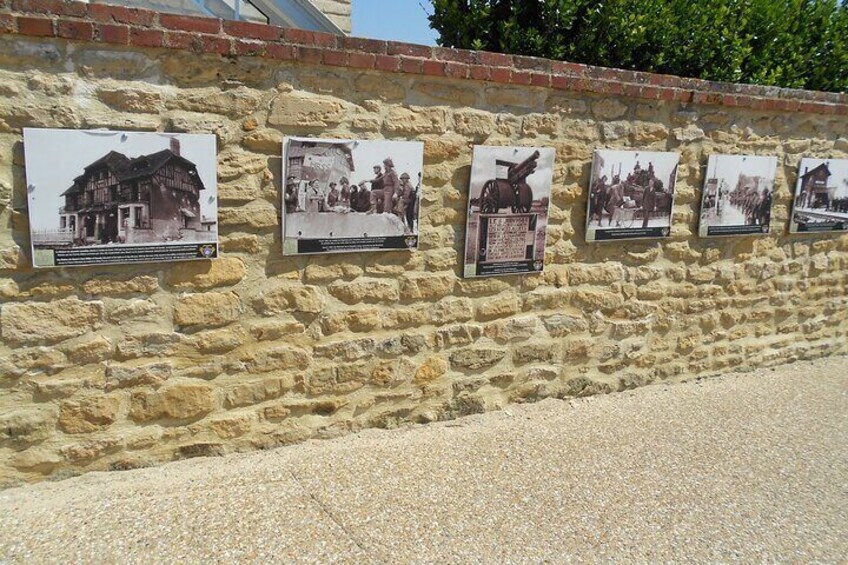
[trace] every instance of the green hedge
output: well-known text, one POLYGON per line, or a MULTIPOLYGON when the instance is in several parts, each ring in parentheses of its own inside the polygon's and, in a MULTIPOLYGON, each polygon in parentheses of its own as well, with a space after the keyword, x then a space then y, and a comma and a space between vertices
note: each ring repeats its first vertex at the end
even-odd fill
POLYGON ((432 26, 440 33, 439 43, 443 46, 536 56, 581 63, 715 80, 843 92, 848 90, 848 7, 844 0, 433 0, 434 13, 430 18, 432 26))

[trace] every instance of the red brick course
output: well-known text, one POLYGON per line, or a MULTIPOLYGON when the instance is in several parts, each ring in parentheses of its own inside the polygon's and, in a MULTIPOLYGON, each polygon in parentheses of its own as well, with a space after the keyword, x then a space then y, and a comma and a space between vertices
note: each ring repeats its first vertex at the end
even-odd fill
POLYGON ((64 0, 0 0, 0 34, 60 38, 70 41, 97 42, 143 48, 160 48, 182 50, 232 57, 247 56, 312 64, 470 80, 655 100, 749 108, 769 112, 797 112, 848 115, 848 94, 817 92, 751 85, 722 83, 675 76, 590 66, 564 61, 382 41, 250 23, 161 13, 145 10, 64 0))

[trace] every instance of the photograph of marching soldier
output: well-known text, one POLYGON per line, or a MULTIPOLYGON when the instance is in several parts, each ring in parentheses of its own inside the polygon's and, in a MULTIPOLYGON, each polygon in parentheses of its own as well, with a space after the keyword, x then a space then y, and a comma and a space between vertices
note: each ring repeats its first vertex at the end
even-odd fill
POLYGON ((609 240, 668 237, 670 233, 679 154, 670 152, 641 152, 614 150, 596 150, 594 154, 587 210, 586 242, 609 240))
POLYGON ((544 263, 546 234, 555 152, 553 148, 474 146, 468 206, 464 267, 464 276, 468 278, 485 276, 542 272, 544 263))
POLYGON ((777 158, 766 156, 711 155, 708 162, 707 171, 702 197, 699 232, 702 237, 769 233, 777 158))
POLYGON ((289 138, 283 144, 284 176, 286 183, 283 195, 283 251, 285 255, 385 250, 415 249, 418 244, 418 204, 420 196, 423 166, 423 142, 289 138))
POLYGON ((29 218, 33 263, 37 267, 96 265, 193 260, 217 257, 218 250, 216 136, 166 133, 24 128, 24 138, 29 218))
POLYGON ((826 232, 831 231, 848 231, 848 159, 839 159, 803 158, 800 165, 790 228, 790 233, 826 232))

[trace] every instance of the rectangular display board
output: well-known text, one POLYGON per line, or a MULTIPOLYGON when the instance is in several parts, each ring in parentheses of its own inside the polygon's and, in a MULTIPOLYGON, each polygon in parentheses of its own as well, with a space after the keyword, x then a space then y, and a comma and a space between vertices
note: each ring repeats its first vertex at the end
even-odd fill
POLYGON ((472 277, 539 272, 543 271, 549 205, 555 153, 553 148, 498 147, 474 146, 468 208, 464 268, 465 277, 472 277))
POLYGON ((373 140, 347 140, 288 138, 283 145, 284 186, 282 199, 283 213, 283 254, 288 255, 417 249, 419 226, 418 221, 423 165, 423 142, 373 140))
POLYGON ((614 150, 596 150, 594 154, 587 211, 586 242, 627 239, 662 238, 670 236, 679 154, 668 152, 641 152, 614 150))
POLYGON ((777 163, 777 158, 767 156, 711 155, 708 162, 707 171, 702 197, 699 231, 701 237, 767 234, 770 230, 771 212, 777 163))
POLYGON ((35 267, 50 267, 178 261, 214 258, 218 253, 216 141, 214 135, 24 128, 24 140, 29 216, 33 263, 35 267))
POLYGON ((800 165, 790 226, 790 233, 841 232, 848 231, 848 160, 840 159, 803 158, 800 165))

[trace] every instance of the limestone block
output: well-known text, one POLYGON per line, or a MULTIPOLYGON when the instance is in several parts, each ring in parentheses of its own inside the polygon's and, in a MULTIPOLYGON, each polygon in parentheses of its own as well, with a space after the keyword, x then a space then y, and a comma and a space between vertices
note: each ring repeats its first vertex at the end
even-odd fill
POLYGON ((118 356, 126 359, 130 359, 162 355, 169 356, 174 355, 186 338, 177 332, 157 331, 137 331, 129 335, 122 341, 118 342, 116 347, 118 356))
POLYGON ((120 446, 120 440, 116 438, 106 438, 79 443, 69 444, 62 447, 60 451, 67 461, 73 464, 77 464, 91 461, 99 458, 111 451, 120 446))
POLYGON ((247 327, 250 333, 256 341, 274 341, 287 336, 292 336, 304 333, 305 329, 304 324, 294 320, 290 320, 273 318, 269 319, 255 320, 248 322, 247 327))
POLYGON ((377 329, 381 326, 381 314, 380 310, 374 309, 365 309, 336 312, 321 317, 321 326, 324 333, 328 335, 345 331, 358 332, 365 332, 377 329))
POLYGON ((287 346, 272 346, 270 347, 259 347, 242 356, 241 360, 249 373, 259 373, 277 371, 295 371, 307 368, 311 363, 311 355, 305 350, 287 346))
POLYGON ((157 291, 159 287, 159 281, 155 276, 142 275, 126 279, 103 278, 103 277, 89 279, 83 285, 83 289, 86 294, 97 296, 118 296, 126 294, 151 294, 157 291))
POLYGON ((474 314, 473 304, 471 300, 467 298, 448 297, 441 300, 431 307, 429 311, 429 318, 432 323, 438 325, 449 323, 465 321, 472 319, 474 314))
POLYGON ((673 129, 672 134, 676 140, 682 143, 689 143, 703 139, 706 137, 704 131, 700 128, 693 124, 690 124, 685 127, 673 129))
POLYGON ((199 325, 212 326, 220 326, 234 321, 238 319, 242 311, 241 301, 236 293, 230 293, 209 292, 207 293, 186 295, 180 298, 174 308, 174 323, 180 326, 195 326, 199 325))
POLYGON ((495 116, 491 113, 470 109, 456 110, 453 115, 454 129, 460 134, 472 136, 480 136, 484 137, 492 134, 495 128, 495 116))
POLYGON ((10 440, 17 444, 35 443, 43 440, 52 435, 57 416, 55 406, 35 406, 31 405, 0 414, 0 440, 10 440))
POLYGON ((142 390, 133 393, 131 399, 130 418, 139 422, 145 422, 163 419, 168 420, 186 420, 198 418, 214 410, 216 406, 216 400, 213 387, 206 383, 192 382, 182 382, 169 384, 154 392, 142 390))
POLYGON ((409 273, 401 277, 400 282, 400 290, 401 298, 406 300, 411 299, 429 299, 442 297, 452 293, 456 280, 454 273, 409 273))
POLYGON ((246 275, 246 267, 243 260, 235 257, 223 257, 209 261, 202 261, 186 262, 175 264, 167 272, 166 283, 178 289, 185 290, 206 290, 214 288, 237 285, 246 275))
POLYGON ((246 332, 240 328, 222 328, 199 332, 191 337, 190 343, 201 353, 212 354, 222 354, 230 351, 244 344, 246 339, 246 332))
POLYGON ((274 399, 282 396, 294 388, 295 384, 295 380, 293 376, 287 375, 247 382, 239 384, 228 389, 225 395, 225 407, 229 408, 255 405, 265 401, 274 399))
POLYGON ((264 153, 269 153, 277 156, 280 153, 283 136, 278 130, 268 128, 264 128, 252 132, 244 137, 242 141, 243 145, 249 150, 264 153))
POLYGON ((478 320, 484 321, 508 317, 521 311, 521 300, 516 294, 501 296, 488 299, 479 303, 477 307, 477 312, 476 316, 478 320))
POLYGON ((356 304, 361 302, 372 303, 389 303, 399 301, 399 294, 396 282, 391 280, 360 278, 351 282, 337 281, 331 284, 328 289, 331 294, 340 300, 348 304, 356 304))
POLYGON ((76 342, 69 343, 61 347, 62 350, 71 362, 82 365, 100 362, 110 357, 115 350, 115 346, 111 340, 102 335, 98 335, 91 338, 76 342))
POLYGON ((322 127, 342 122, 351 109, 351 105, 345 103, 339 99, 321 96, 300 95, 293 93, 282 93, 274 100, 268 119, 269 124, 279 126, 322 127))
POLYGON ((628 107, 616 99, 612 98, 604 98, 599 100, 594 101, 591 106, 592 112, 594 116, 600 119, 609 120, 617 119, 622 117, 627 113, 628 107))
POLYGON ((486 325, 484 335, 495 341, 501 343, 528 339, 533 336, 539 331, 538 324, 538 318, 535 316, 523 316, 504 320, 500 320, 486 325))
POLYGON ((392 132, 400 132, 413 134, 434 133, 444 133, 446 129, 446 112, 443 108, 425 107, 396 107, 391 108, 385 120, 385 130, 392 132))
POLYGON ((54 343, 84 334, 101 327, 104 311, 103 303, 99 301, 82 301, 76 298, 68 298, 45 303, 32 302, 22 303, 7 303, 0 307, 0 331, 4 340, 10 344, 19 345, 23 344, 54 343))
POLYGON ((162 384, 172 376, 173 372, 173 365, 169 362, 160 362, 156 363, 126 365, 112 364, 106 367, 106 386, 108 390, 146 385, 158 386, 162 384))
POLYGON ((645 122, 634 123, 630 133, 631 139, 634 144, 641 145, 653 143, 666 140, 669 135, 669 129, 664 125, 659 123, 645 122))
POLYGON ((158 304, 151 300, 147 299, 133 299, 133 300, 117 302, 107 303, 106 317, 110 322, 117 323, 145 320, 153 320, 162 315, 162 311, 158 304))
POLYGON ((259 155, 247 152, 234 148, 228 148, 220 153, 218 157, 218 174, 219 180, 224 181, 234 179, 246 174, 255 174, 263 172, 268 168, 268 157, 264 155, 259 155))
POLYGON ((218 211, 218 219, 221 226, 224 227, 243 226, 257 230, 274 228, 279 226, 280 218, 278 210, 269 202, 260 200, 235 208, 220 208, 218 211))
POLYGON ((239 87, 234 89, 223 91, 216 88, 193 89, 179 92, 176 96, 167 99, 166 108, 171 109, 185 110, 191 112, 219 114, 233 118, 243 117, 257 110, 263 98, 263 92, 244 87, 239 87))
POLYGON ((64 459, 57 451, 39 446, 35 446, 20 452, 16 452, 10 460, 10 464, 16 469, 28 471, 39 471, 48 472, 64 461, 64 459))
POLYGON ((440 357, 433 356, 426 360, 415 372, 414 382, 418 385, 427 384, 437 379, 446 373, 447 373, 449 367, 448 362, 440 357))
POLYGON ((469 345, 478 339, 482 334, 482 329, 480 325, 464 324, 457 324, 438 329, 432 336, 431 341, 436 348, 446 348, 461 345, 469 345))
POLYGON ((270 281, 253 300, 253 305, 257 312, 267 315, 288 311, 312 313, 320 313, 325 307, 326 299, 317 286, 305 285, 288 281, 270 281))
POLYGON ((479 95, 479 89, 476 85, 472 86, 463 86, 462 83, 451 83, 443 81, 435 82, 416 80, 410 91, 409 100, 417 104, 448 104, 452 106, 475 106, 479 95))
POLYGON ((479 346, 480 347, 470 347, 453 352, 450 356, 451 364, 457 367, 468 369, 478 369, 492 365, 503 359, 506 355, 506 350, 499 348, 479 346))
POLYGON ((113 395, 104 396, 99 395, 80 399, 66 401, 61 404, 58 423, 60 428, 66 433, 72 434, 89 433, 103 429, 107 427, 116 421, 121 404, 120 397, 113 395))
POLYGON ((523 123, 522 130, 524 135, 534 136, 541 135, 553 135, 557 133, 560 125, 560 118, 558 115, 544 114, 528 114, 523 119, 523 123))
POLYGON ((216 435, 222 439, 232 439, 243 435, 249 432, 256 418, 251 414, 234 414, 218 417, 213 419, 209 422, 209 426, 216 435))
POLYGON ((104 103, 117 110, 138 113, 149 113, 154 114, 159 112, 162 106, 163 97, 160 92, 153 90, 134 87, 103 87, 97 90, 97 97, 104 103))

